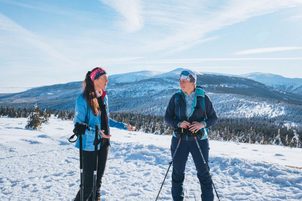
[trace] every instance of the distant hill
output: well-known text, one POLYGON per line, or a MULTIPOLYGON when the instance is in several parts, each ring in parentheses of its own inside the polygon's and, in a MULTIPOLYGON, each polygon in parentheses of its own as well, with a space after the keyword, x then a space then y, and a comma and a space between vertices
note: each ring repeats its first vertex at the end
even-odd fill
POLYGON ((242 75, 246 77, 262 83, 280 90, 288 92, 302 95, 302 78, 288 78, 278 75, 273 74, 257 73, 249 73, 251 74, 242 75))
MULTIPOLYGON (((281 121, 298 122, 302 123, 302 95, 280 90, 248 78, 228 75, 204 74, 199 74, 197 84, 203 86, 209 96, 212 100, 219 116, 222 117, 258 117, 277 118, 281 121)), ((132 112, 146 114, 163 115, 169 100, 173 93, 179 90, 178 75, 182 69, 176 69, 166 73, 157 73, 148 71, 144 71, 115 75, 109 77, 108 92, 111 112, 132 112)), ((23 92, 11 94, 0 94, 0 106, 27 107, 31 107, 37 102, 40 107, 58 110, 73 110, 76 97, 80 94, 82 89, 81 82, 71 82, 71 83, 40 87, 34 88, 23 92)))

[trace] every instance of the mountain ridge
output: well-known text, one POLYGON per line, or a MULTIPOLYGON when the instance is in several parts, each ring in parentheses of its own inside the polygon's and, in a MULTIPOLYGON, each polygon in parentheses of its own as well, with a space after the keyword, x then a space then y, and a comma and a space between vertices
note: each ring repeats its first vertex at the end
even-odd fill
MULTIPOLYGON (((225 117, 250 117, 254 116, 279 117, 290 122, 291 118, 295 122, 302 121, 302 95, 284 92, 251 79, 236 76, 209 74, 198 74, 197 84, 202 86, 210 97, 220 116, 225 117)), ((170 97, 179 89, 178 78, 178 74, 183 69, 179 68, 172 71, 160 74, 150 75, 150 71, 143 71, 118 75, 114 80, 109 77, 108 94, 111 112, 130 112, 163 116, 170 97), (135 79, 131 81, 131 75, 138 76, 142 76, 140 80, 135 79), (148 75, 140 75, 145 73, 148 75), (126 82, 120 82, 122 80, 126 82)), ((76 97, 82 92, 82 81, 63 84, 59 84, 34 88, 26 91, 13 94, 0 95, 0 106, 27 107, 31 107, 37 103, 40 107, 55 110, 73 110, 76 97)))

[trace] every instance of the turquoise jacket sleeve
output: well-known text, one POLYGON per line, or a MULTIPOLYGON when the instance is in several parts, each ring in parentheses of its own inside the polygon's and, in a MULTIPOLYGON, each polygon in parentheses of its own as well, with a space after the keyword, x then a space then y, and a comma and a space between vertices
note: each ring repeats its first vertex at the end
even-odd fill
POLYGON ((89 123, 84 121, 86 121, 87 106, 86 101, 82 100, 85 99, 81 96, 79 96, 76 101, 75 108, 74 124, 78 122, 79 123, 89 123))
POLYGON ((113 120, 114 119, 109 118, 109 125, 110 127, 114 127, 120 129, 127 130, 127 124, 113 120))

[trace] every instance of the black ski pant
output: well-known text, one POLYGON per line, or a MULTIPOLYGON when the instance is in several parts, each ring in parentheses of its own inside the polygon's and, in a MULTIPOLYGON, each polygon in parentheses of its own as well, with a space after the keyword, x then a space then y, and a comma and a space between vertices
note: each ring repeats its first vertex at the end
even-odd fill
MULTIPOLYGON (((84 200, 86 201, 87 200, 92 201, 93 178, 93 173, 95 165, 95 152, 93 151, 83 151, 83 164, 84 184, 84 200)), ((96 186, 97 191, 97 194, 100 193, 100 189, 105 168, 107 159, 109 146, 107 145, 102 145, 99 151, 98 152, 98 160, 97 179, 97 183, 96 181, 97 187, 96 186)), ((80 190, 79 190, 76 196, 75 201, 80 201, 80 190)))
MULTIPOLYGON (((182 201, 184 198, 183 184, 185 176, 185 168, 189 153, 191 153, 197 172, 197 177, 198 177, 202 194, 201 197, 202 201, 213 201, 214 197, 212 185, 212 181, 210 175, 206 166, 203 162, 202 157, 197 146, 196 142, 193 137, 186 138, 182 138, 182 139, 173 161, 172 184, 172 196, 174 201, 182 201)), ((203 140, 197 139, 206 162, 208 162, 209 150, 209 145, 207 139, 203 140)), ((179 138, 173 137, 172 136, 171 151, 172 156, 175 151, 179 138)))

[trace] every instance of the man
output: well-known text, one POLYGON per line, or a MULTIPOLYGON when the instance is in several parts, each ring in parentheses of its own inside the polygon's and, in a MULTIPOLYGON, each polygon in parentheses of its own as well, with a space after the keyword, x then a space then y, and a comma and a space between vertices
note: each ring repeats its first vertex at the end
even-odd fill
POLYGON ((185 166, 190 152, 195 164, 197 172, 197 176, 199 180, 202 193, 201 197, 203 201, 213 201, 214 197, 211 177, 206 164, 204 164, 202 156, 196 142, 197 141, 199 145, 205 161, 208 163, 209 148, 208 139, 208 128, 214 124, 217 120, 216 113, 209 98, 201 87, 196 86, 197 78, 196 74, 190 70, 183 70, 180 75, 179 80, 181 90, 173 95, 170 101, 165 114, 165 122, 174 128, 171 147, 171 152, 173 159, 172 186, 172 196, 174 201, 182 201, 184 198, 183 186, 185 166))

